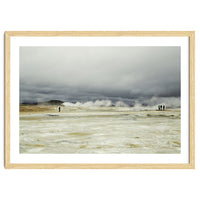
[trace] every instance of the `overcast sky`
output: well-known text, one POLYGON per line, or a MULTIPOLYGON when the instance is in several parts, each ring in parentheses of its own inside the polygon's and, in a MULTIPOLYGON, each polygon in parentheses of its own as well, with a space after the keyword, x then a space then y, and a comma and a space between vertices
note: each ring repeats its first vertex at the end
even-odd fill
POLYGON ((45 101, 53 99, 57 99, 65 101, 83 101, 101 99, 136 99, 156 97, 180 97, 180 47, 20 47, 20 102, 24 102, 45 101))

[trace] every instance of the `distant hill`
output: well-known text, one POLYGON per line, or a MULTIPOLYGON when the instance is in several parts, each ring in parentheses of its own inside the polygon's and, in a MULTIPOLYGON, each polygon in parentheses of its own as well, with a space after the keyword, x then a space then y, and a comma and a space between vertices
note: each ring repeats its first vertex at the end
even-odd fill
POLYGON ((60 105, 64 103, 63 101, 57 100, 51 100, 45 103, 48 103, 46 104, 53 105, 60 105))
POLYGON ((61 104, 65 102, 58 100, 49 100, 51 101, 43 102, 24 102, 20 104, 22 105, 63 105, 61 104))

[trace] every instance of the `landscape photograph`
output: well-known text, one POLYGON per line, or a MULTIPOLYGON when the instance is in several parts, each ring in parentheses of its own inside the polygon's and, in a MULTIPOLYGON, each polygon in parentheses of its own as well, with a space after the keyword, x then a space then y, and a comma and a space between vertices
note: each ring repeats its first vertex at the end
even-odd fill
POLYGON ((181 154, 181 48, 178 46, 21 46, 19 52, 20 79, 19 96, 19 150, 20 154, 181 154))

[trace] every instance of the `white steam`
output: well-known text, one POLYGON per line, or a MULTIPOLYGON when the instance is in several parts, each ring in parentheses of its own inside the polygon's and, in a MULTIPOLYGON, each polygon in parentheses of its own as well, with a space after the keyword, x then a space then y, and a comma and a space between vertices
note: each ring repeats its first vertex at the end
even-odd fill
POLYGON ((86 108, 93 107, 113 107, 111 106, 118 107, 133 107, 134 110, 141 110, 152 109, 156 109, 158 104, 165 104, 167 108, 175 108, 180 107, 180 97, 153 97, 149 99, 138 100, 134 100, 132 101, 133 103, 134 104, 130 105, 122 101, 113 102, 110 100, 104 100, 88 101, 83 103, 79 102, 74 103, 68 102, 63 103, 64 106, 69 107, 88 107, 86 108))
POLYGON ((146 104, 150 106, 155 106, 159 104, 165 104, 168 108, 170 107, 175 108, 180 107, 181 104, 180 97, 153 97, 150 99, 146 100, 145 99, 142 103, 146 104))
POLYGON ((108 100, 96 100, 95 102, 91 101, 90 101, 83 103, 78 102, 74 103, 67 102, 63 103, 64 106, 73 107, 111 107, 112 105, 112 101, 108 100))

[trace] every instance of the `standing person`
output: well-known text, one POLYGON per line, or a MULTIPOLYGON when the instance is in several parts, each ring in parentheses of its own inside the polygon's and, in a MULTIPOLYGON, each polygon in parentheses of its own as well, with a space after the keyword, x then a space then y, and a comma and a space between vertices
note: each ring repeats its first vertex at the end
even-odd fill
POLYGON ((59 113, 61 111, 61 107, 59 105, 58 109, 59 113))

